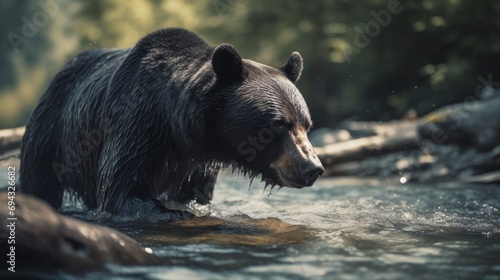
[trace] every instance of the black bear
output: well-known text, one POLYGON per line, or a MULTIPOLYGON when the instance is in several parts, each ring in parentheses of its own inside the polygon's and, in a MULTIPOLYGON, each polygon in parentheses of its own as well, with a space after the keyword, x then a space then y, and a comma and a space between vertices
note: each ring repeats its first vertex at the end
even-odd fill
POLYGON ((184 203, 194 200, 203 205, 210 202, 218 171, 221 167, 234 166, 252 178, 261 175, 267 185, 299 188, 312 185, 323 172, 323 168, 307 137, 312 124, 307 105, 294 83, 299 79, 303 66, 302 56, 295 51, 279 70, 241 57, 233 46, 224 43, 214 48, 197 35, 187 30, 172 28, 154 32, 141 39, 132 49, 94 49, 83 52, 67 63, 50 84, 28 123, 22 143, 20 181, 21 190, 46 200, 56 208, 61 206, 64 189, 81 197, 88 208, 119 215, 144 214, 168 212, 157 199, 161 195, 169 201, 184 203))

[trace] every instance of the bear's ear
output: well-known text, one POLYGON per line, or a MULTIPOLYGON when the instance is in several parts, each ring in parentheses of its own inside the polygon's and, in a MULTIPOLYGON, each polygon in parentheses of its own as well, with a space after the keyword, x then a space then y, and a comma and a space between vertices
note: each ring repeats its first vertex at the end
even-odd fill
POLYGON ((279 69, 285 74, 288 79, 294 83, 300 78, 301 73, 303 69, 303 59, 301 55, 297 52, 293 52, 286 63, 282 65, 279 69))
POLYGON ((243 67, 243 63, 241 57, 233 46, 229 44, 224 43, 218 46, 217 46, 212 56, 212 65, 215 72, 217 76, 218 80, 225 82, 234 82, 242 80, 243 67))

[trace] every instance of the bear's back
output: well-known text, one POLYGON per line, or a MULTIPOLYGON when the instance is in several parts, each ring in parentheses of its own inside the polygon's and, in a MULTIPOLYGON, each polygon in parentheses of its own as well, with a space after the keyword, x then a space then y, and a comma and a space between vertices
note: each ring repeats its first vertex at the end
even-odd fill
POLYGON ((167 28, 158 30, 149 34, 140 40, 134 48, 139 52, 147 56, 156 56, 161 54, 164 57, 183 57, 187 59, 192 58, 196 58, 204 60, 209 60, 213 52, 214 48, 198 35, 190 31, 179 28, 167 28))

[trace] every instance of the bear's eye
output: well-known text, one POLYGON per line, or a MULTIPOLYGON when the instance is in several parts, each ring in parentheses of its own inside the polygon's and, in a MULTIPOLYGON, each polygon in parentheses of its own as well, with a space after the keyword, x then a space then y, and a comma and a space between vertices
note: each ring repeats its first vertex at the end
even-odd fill
POLYGON ((287 128, 287 129, 291 129, 292 126, 284 121, 280 120, 277 120, 273 122, 273 125, 275 129, 280 130, 287 128))
POLYGON ((280 129, 284 128, 285 126, 284 122, 280 120, 275 120, 273 124, 275 128, 280 129))

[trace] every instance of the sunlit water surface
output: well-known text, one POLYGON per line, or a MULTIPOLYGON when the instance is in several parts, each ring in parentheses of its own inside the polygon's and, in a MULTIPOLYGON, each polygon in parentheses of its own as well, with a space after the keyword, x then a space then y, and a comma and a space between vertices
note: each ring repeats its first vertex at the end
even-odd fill
POLYGON ((205 216, 186 221, 158 225, 128 224, 112 226, 132 236, 168 262, 168 265, 143 267, 108 266, 109 272, 93 272, 86 276, 100 278, 105 275, 111 279, 500 279, 500 185, 471 185, 452 183, 438 183, 431 185, 402 184, 396 181, 385 181, 349 179, 321 179, 311 188, 273 190, 272 195, 255 182, 249 190, 249 181, 238 177, 225 175, 220 178, 215 191, 213 204, 209 208, 197 207, 198 214, 205 216))

